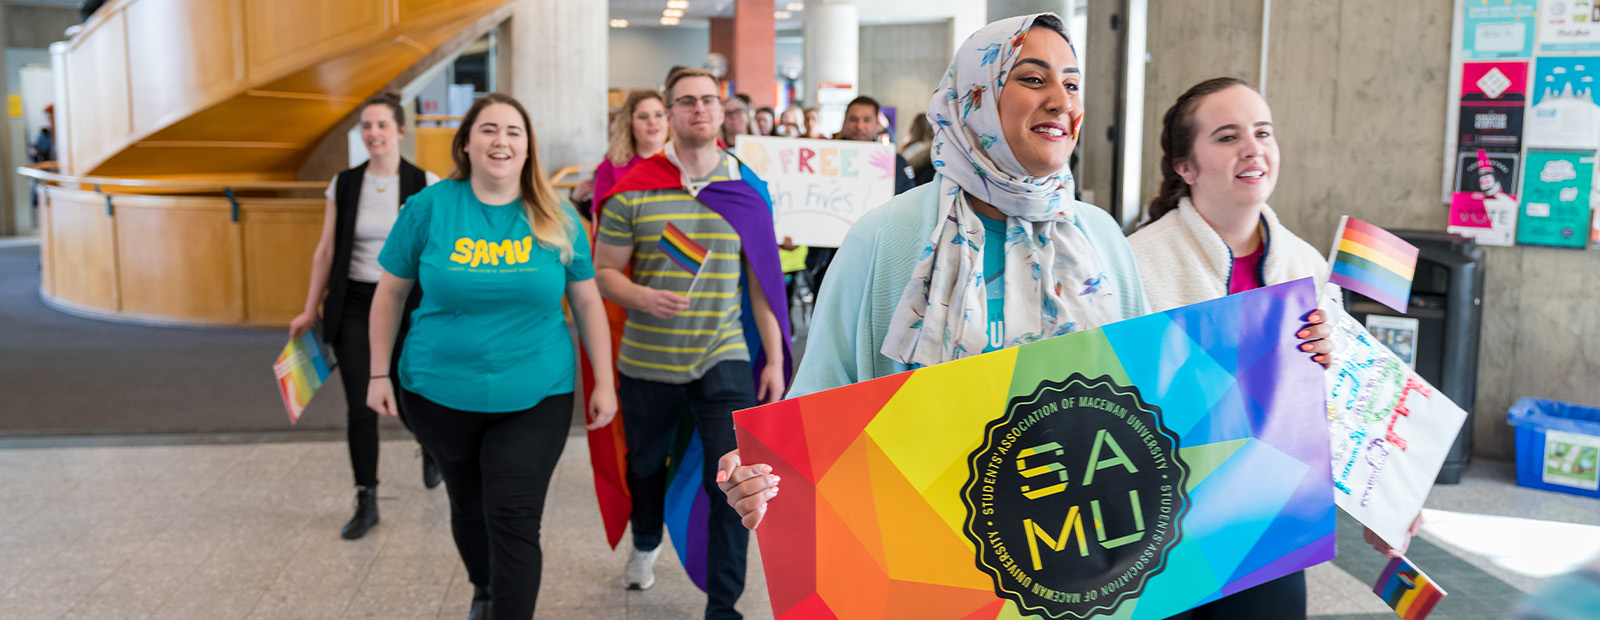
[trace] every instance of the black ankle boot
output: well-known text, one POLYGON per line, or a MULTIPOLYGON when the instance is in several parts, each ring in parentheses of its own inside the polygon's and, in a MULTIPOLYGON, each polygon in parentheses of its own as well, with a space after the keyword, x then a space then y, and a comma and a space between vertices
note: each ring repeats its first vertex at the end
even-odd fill
POLYGON ((375 487, 358 487, 356 498, 356 505, 354 515, 342 528, 341 534, 344 539, 351 540, 362 538, 373 527, 379 522, 379 515, 376 491, 375 487))
POLYGON ((468 620, 492 620, 493 616, 491 601, 487 588, 477 587, 475 593, 469 612, 468 620))
POLYGON ((422 452, 422 471, 423 481, 426 488, 432 489, 438 486, 442 481, 442 473, 438 465, 424 449, 422 452))

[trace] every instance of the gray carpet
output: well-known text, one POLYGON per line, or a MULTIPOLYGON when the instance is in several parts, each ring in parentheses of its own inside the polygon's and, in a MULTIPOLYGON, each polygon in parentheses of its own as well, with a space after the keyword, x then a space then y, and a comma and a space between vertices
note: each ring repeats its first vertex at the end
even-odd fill
MULTIPOLYGON (((0 437, 30 437, 145 434, 327 432, 344 428, 343 392, 337 378, 324 386, 297 425, 291 426, 277 393, 271 366, 288 336, 281 330, 146 327, 73 317, 44 306, 39 297, 38 245, 0 247, 0 437)), ((384 419, 384 436, 405 432, 396 420, 384 419)))

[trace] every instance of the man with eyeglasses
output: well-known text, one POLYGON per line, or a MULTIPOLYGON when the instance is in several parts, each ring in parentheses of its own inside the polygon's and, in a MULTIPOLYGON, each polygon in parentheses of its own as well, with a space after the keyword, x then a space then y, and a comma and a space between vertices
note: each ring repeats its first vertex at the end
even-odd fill
MULTIPOLYGON (((715 78, 701 69, 676 69, 667 79, 668 120, 674 137, 661 154, 636 164, 596 205, 602 205, 594 253, 597 281, 605 298, 628 310, 617 359, 619 403, 626 444, 626 483, 632 502, 633 549, 622 579, 628 589, 646 589, 654 583, 652 565, 662 539, 668 472, 667 463, 681 415, 688 409, 703 447, 700 468, 699 485, 714 498, 720 492, 715 484, 716 457, 736 447, 732 412, 782 398, 790 376, 788 320, 770 202, 763 182, 716 143, 724 113, 715 78)), ((708 592, 706 619, 740 619, 734 605, 744 585, 748 534, 727 502, 711 500, 703 568, 686 561, 692 577, 708 592)), ((685 541, 674 540, 680 556, 693 560, 698 553, 685 541)), ((609 528, 616 511, 601 500, 609 528)), ((605 477, 603 462, 596 460, 596 477, 605 477)))

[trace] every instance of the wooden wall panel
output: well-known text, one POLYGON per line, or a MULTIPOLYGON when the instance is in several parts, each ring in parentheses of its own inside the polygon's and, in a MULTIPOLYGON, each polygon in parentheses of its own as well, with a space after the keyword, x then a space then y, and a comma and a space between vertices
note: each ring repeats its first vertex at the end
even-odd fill
POLYGON ((47 296, 54 296, 53 260, 50 254, 53 248, 50 207, 50 202, 52 195, 46 188, 39 188, 40 194, 38 212, 38 232, 40 243, 39 251, 41 278, 41 293, 47 296))
POLYGON ((240 227, 231 221, 228 203, 221 198, 118 197, 117 220, 119 278, 123 295, 121 310, 126 313, 218 322, 239 322, 244 320, 240 227))
POLYGON ((252 147, 220 146, 209 147, 200 142, 189 145, 155 146, 141 143, 120 153, 96 169, 96 174, 108 176, 173 176, 174 162, 184 162, 183 171, 188 175, 232 173, 239 178, 247 178, 254 173, 278 172, 296 169, 305 156, 305 149, 292 146, 256 146, 252 147))
POLYGON ((457 130, 449 127, 416 127, 415 131, 416 141, 416 165, 425 170, 432 172, 442 178, 447 178, 454 169, 454 164, 451 152, 451 143, 457 130))
POLYGON ((264 80, 298 65, 331 55, 340 49, 384 32, 390 27, 391 18, 387 0, 342 0, 334 3, 323 0, 243 0, 244 6, 247 72, 252 81, 264 80))
POLYGON ((118 309, 118 285, 114 218, 106 214, 104 196, 95 193, 52 188, 50 204, 50 258, 54 297, 69 303, 113 310, 118 309))
POLYGON ((132 83, 139 85, 132 93, 132 119, 134 130, 142 133, 154 130, 212 99, 225 95, 238 86, 244 77, 242 52, 243 40, 237 14, 239 0, 141 0, 128 6, 126 13, 129 42, 129 67, 132 83))
POLYGON ((76 104, 66 109, 70 115, 74 167, 85 171, 107 156, 131 136, 131 120, 128 70, 126 20, 121 12, 115 12, 105 18, 95 30, 80 38, 81 44, 68 54, 68 79, 69 98, 76 104))
POLYGON ((246 318, 252 324, 285 325, 303 310, 312 266, 312 257, 320 235, 324 217, 325 200, 308 199, 301 201, 273 200, 270 206, 260 202, 241 201, 243 230, 246 318))

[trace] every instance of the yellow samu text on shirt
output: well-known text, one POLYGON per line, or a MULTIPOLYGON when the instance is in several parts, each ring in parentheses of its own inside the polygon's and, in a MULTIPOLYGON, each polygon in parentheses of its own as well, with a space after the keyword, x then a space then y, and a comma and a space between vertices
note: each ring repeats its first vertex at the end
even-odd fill
POLYGON ((528 262, 534 245, 533 237, 526 236, 520 240, 506 240, 498 242, 491 242, 481 239, 476 240, 466 237, 459 238, 455 243, 455 250, 449 257, 451 261, 471 267, 477 267, 482 264, 499 265, 503 260, 508 266, 528 262))

